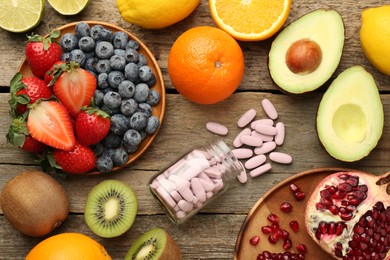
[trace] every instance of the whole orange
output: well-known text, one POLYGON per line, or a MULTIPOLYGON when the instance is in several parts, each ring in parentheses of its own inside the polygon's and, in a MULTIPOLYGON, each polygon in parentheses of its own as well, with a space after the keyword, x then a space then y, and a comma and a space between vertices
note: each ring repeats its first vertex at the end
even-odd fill
POLYGON ((239 86, 244 74, 244 60, 243 53, 239 45, 234 38, 224 31, 216 27, 204 26, 198 26, 190 29, 180 35, 174 43, 170 51, 168 59, 168 74, 176 90, 190 101, 201 104, 214 104, 228 98, 239 86))
POLYGON ((103 246, 93 239, 83 234, 77 233, 63 233, 48 238, 42 241, 33 248, 28 254, 24 260, 47 260, 51 259, 62 260, 70 259, 75 260, 89 259, 98 260, 110 260, 112 259, 108 254, 106 250, 103 246))

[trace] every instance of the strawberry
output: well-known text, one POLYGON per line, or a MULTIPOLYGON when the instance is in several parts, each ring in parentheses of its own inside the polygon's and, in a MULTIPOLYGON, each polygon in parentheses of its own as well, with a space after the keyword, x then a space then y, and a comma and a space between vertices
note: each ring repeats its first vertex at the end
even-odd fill
POLYGON ((61 64, 65 64, 66 62, 61 60, 59 61, 58 61, 45 73, 44 77, 44 81, 48 86, 52 86, 59 76, 61 72, 61 64))
POLYGON ((74 62, 70 62, 62 66, 62 73, 55 82, 53 86, 54 93, 58 99, 70 112, 73 117, 76 117, 82 107, 90 104, 92 98, 96 89, 96 85, 97 85, 95 76, 89 72, 81 68, 78 63, 74 62))
POLYGON ((39 35, 34 35, 28 36, 28 42, 25 48, 26 59, 29 65, 32 72, 36 77, 43 78, 45 74, 53 65, 53 64, 61 59, 62 50, 59 44, 54 40, 60 36, 60 31, 55 30, 47 37, 42 37, 39 35))
POLYGON ((35 103, 38 99, 43 98, 50 98, 53 94, 52 90, 45 84, 43 80, 35 77, 29 77, 23 78, 22 74, 17 72, 11 81, 10 88, 11 99, 9 101, 11 108, 12 117, 16 117, 16 114, 21 115, 27 111, 27 104, 31 104, 35 103))
POLYGON ((47 145, 58 149, 69 150, 73 149, 76 141, 70 116, 66 108, 60 103, 56 101, 39 101, 32 105, 28 115, 27 122, 28 131, 33 138, 47 145))
POLYGON ((90 171, 95 168, 96 161, 96 157, 94 153, 90 148, 77 143, 71 150, 67 151, 61 150, 56 149, 53 153, 53 157, 57 165, 60 166, 63 171, 70 174, 81 174, 90 171))
POLYGON ((85 146, 89 146, 97 143, 104 139, 104 138, 108 133, 110 129, 111 123, 109 117, 107 113, 101 110, 89 107, 83 107, 77 117, 75 123, 75 127, 76 137, 79 143, 85 146))

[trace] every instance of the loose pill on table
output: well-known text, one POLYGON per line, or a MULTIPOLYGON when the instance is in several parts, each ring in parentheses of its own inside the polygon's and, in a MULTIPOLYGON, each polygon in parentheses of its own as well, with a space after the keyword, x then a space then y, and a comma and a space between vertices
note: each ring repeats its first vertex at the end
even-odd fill
POLYGON ((262 106, 264 110, 268 117, 274 120, 278 117, 278 114, 276 109, 272 102, 268 99, 266 98, 262 100, 262 106))
POLYGON ((243 135, 249 135, 251 134, 251 130, 250 128, 246 128, 242 130, 235 138, 233 142, 233 146, 236 148, 238 148, 242 146, 243 144, 240 139, 243 135))
POLYGON ((260 138, 264 141, 263 142, 273 141, 274 140, 274 136, 270 135, 266 135, 256 132, 258 131, 253 130, 251 133, 252 136, 255 136, 260 138))
POLYGON ((255 117, 256 115, 256 110, 254 109, 250 109, 244 113, 239 119, 237 123, 237 124, 239 127, 243 127, 250 123, 255 117))
POLYGON ((251 128, 254 129, 255 129, 255 125, 259 123, 273 126, 274 122, 272 119, 266 118, 262 118, 264 119, 259 119, 252 122, 251 124, 251 128))
POLYGON ((249 173, 252 178, 257 177, 267 172, 272 169, 272 167, 270 163, 266 163, 266 164, 260 166, 256 168, 249 173))
POLYGON ((256 124, 255 126, 255 130, 260 133, 266 135, 275 136, 277 134, 277 130, 276 127, 264 124, 256 124))
POLYGON ((254 153, 258 155, 265 154, 266 154, 272 151, 276 148, 276 143, 273 141, 270 141, 263 143, 263 145, 254 149, 254 153))
POLYGON ((247 135, 243 135, 241 138, 241 142, 249 146, 257 147, 262 145, 263 144, 263 140, 261 138, 254 136, 247 135))
POLYGON ((279 152, 271 152, 269 155, 269 159, 274 162, 284 164, 288 164, 292 162, 292 157, 289 155, 285 153, 279 152))
POLYGON ((259 154, 261 155, 254 156, 248 160, 246 161, 244 165, 246 169, 253 169, 263 164, 266 160, 266 156, 263 154, 259 154))
POLYGON ((282 122, 278 122, 275 126, 275 127, 277 130, 277 134, 276 134, 274 139, 276 144, 278 145, 282 145, 284 141, 285 137, 285 127, 283 123, 282 122))
POLYGON ((239 159, 245 159, 250 158, 253 154, 253 153, 252 149, 246 148, 236 148, 238 149, 234 149, 231 151, 236 158, 239 159))
POLYGON ((214 122, 207 122, 206 125, 206 129, 213 133, 220 135, 227 135, 228 133, 228 128, 225 126, 221 124, 214 122))

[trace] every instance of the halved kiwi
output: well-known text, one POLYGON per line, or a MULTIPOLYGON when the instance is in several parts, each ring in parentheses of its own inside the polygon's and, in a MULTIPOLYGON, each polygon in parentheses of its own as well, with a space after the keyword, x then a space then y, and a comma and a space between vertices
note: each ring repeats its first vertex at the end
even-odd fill
POLYGON ((125 260, 176 260, 182 260, 180 249, 171 237, 164 229, 160 228, 154 228, 147 231, 139 237, 136 240, 132 245, 125 256, 125 260))
POLYGON ((89 192, 86 203, 85 210, 85 220, 90 229, 97 235, 102 237, 109 238, 116 237, 121 235, 130 229, 135 219, 138 207, 137 197, 129 185, 123 182, 115 180, 105 180, 98 184, 89 192))

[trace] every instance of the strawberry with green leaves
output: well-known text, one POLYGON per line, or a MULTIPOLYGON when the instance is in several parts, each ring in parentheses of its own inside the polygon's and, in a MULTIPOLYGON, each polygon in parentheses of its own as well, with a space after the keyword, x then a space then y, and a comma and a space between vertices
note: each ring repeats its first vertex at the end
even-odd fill
POLYGON ((44 81, 48 86, 52 86, 57 79, 61 73, 61 65, 66 63, 65 61, 59 60, 61 61, 57 61, 45 74, 44 77, 44 81))
POLYGON ((43 37, 39 35, 34 35, 28 36, 28 42, 25 48, 25 53, 26 59, 29 65, 32 72, 36 77, 43 78, 45 74, 53 65, 55 63, 61 59, 62 50, 59 44, 55 41, 60 35, 60 31, 55 30, 47 37, 43 37))
POLYGON ((107 113, 101 110, 90 107, 83 107, 77 117, 75 121, 75 127, 76 137, 79 143, 85 146, 89 146, 97 143, 104 139, 104 138, 108 133, 110 129, 111 124, 109 116, 107 113))
POLYGON ((82 174, 90 171, 95 168, 96 161, 96 157, 94 153, 90 148, 77 143, 72 149, 68 151, 60 150, 56 149, 53 153, 53 157, 57 166, 58 166, 65 172, 71 174, 82 174))
POLYGON ((79 64, 75 62, 69 62, 60 66, 61 67, 62 72, 55 82, 53 86, 53 90, 55 95, 60 102, 68 109, 71 115, 75 118, 80 111, 82 107, 90 104, 95 92, 97 83, 95 76, 86 70, 80 68, 79 64))

